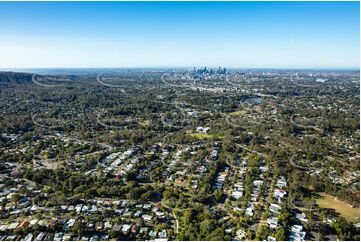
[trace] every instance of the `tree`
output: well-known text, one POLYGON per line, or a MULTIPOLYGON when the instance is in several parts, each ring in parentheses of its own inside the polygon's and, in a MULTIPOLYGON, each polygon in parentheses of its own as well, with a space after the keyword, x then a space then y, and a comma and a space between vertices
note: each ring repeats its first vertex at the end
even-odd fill
POLYGON ((163 193, 163 198, 165 199, 169 199, 173 194, 172 190, 167 188, 163 193))
POLYGON ((269 228, 267 226, 263 225, 261 225, 258 229, 257 231, 255 240, 266 240, 267 237, 269 233, 269 228))
POLYGON ((110 234, 110 238, 115 238, 115 239, 120 237, 121 236, 121 232, 118 230, 111 230, 109 236, 110 234))
POLYGON ((286 239, 286 233, 284 229, 285 228, 281 228, 277 229, 277 230, 275 234, 275 238, 278 240, 276 241, 285 241, 286 239))
POLYGON ((16 204, 20 201, 21 197, 18 193, 16 193, 11 196, 11 201, 15 203, 16 204))
POLYGON ((248 227, 246 232, 247 234, 247 238, 248 240, 252 240, 253 234, 250 227, 248 227))

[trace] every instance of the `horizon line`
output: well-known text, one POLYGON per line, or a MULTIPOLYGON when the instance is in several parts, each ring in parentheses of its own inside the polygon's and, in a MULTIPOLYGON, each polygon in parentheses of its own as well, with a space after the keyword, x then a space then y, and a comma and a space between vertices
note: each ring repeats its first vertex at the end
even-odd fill
POLYGON ((34 69, 86 69, 171 69, 169 68, 178 69, 183 69, 204 68, 218 68, 218 67, 230 69, 276 69, 281 70, 279 69, 288 70, 303 70, 307 69, 314 70, 360 70, 360 67, 228 67, 223 65, 213 66, 201 65, 203 66, 140 66, 118 67, 0 67, 0 71, 7 70, 16 70, 25 69, 29 70, 34 69))

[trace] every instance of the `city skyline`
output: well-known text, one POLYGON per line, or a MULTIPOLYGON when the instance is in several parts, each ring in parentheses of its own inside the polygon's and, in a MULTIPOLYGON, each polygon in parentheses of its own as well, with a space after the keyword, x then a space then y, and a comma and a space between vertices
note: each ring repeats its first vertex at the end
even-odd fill
POLYGON ((0 42, 0 68, 99 68, 112 67, 116 68, 149 67, 212 67, 225 66, 229 68, 283 68, 340 69, 359 68, 360 39, 359 22, 359 2, 139 2, 93 2, 89 3, 79 2, 12 2, 0 2, 0 26, 2 30, 0 42))

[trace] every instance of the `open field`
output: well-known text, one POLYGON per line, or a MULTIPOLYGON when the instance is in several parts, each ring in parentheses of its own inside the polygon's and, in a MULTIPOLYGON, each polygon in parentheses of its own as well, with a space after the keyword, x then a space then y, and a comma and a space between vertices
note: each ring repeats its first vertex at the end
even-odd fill
POLYGON ((214 138, 217 139, 223 139, 224 137, 224 135, 220 134, 211 134, 195 133, 192 133, 188 134, 188 135, 194 138, 196 138, 200 140, 205 140, 214 138))
POLYGON ((246 114, 247 112, 243 110, 239 110, 241 111, 236 111, 229 114, 232 116, 242 116, 246 114))
POLYGON ((193 133, 189 134, 191 137, 196 138, 199 140, 206 140, 214 138, 217 139, 223 139, 224 137, 224 135, 220 134, 210 134, 196 133, 193 133))
POLYGON ((360 222, 360 209, 358 208, 353 208, 350 206, 346 204, 335 199, 335 197, 328 195, 324 193, 320 193, 321 197, 322 198, 316 199, 317 204, 322 208, 330 208, 334 209, 343 217, 349 222, 358 223, 360 222))
POLYGON ((209 134, 194 133, 189 135, 193 137, 194 138, 198 138, 196 139, 203 140, 210 139, 214 136, 209 134))

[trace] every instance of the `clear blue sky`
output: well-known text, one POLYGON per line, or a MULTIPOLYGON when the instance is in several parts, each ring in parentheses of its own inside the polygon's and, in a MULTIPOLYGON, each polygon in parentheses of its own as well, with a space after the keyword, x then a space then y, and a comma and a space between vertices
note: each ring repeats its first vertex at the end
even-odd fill
POLYGON ((0 2, 0 68, 63 67, 117 67, 206 66, 292 68, 348 68, 359 67, 360 51, 360 10, 359 2, 132 2, 85 3, 81 2, 0 2))

